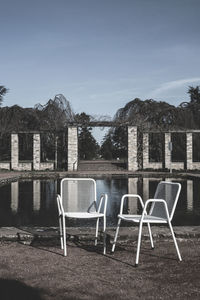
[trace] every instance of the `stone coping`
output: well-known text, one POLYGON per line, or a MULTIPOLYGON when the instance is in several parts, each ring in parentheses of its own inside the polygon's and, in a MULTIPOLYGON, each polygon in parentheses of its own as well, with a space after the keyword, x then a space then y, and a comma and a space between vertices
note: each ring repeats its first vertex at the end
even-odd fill
POLYGON ((92 170, 94 171, 88 171, 90 170, 84 171, 20 171, 4 171, 0 170, 0 184, 3 184, 20 179, 41 178, 49 178, 78 177, 91 177, 116 176, 129 176, 134 177, 138 176, 151 177, 151 176, 155 177, 159 177, 166 176, 170 178, 173 178, 174 176, 185 177, 189 177, 194 178, 192 177, 200 178, 200 173, 190 172, 173 172, 173 173, 157 171, 136 171, 136 172, 124 170, 98 171, 92 170))
MULTIPOLYGON (((17 241, 31 243, 38 240, 55 240, 59 241, 59 232, 58 227, 19 227, 21 228, 13 227, 0 227, 0 240, 17 241)), ((95 233, 95 228, 87 227, 67 227, 66 230, 68 239, 73 240, 93 240, 95 233)), ((174 231, 176 236, 178 240, 185 239, 200 239, 200 226, 174 226, 174 231)), ((138 226, 133 226, 131 227, 120 227, 118 242, 132 241, 137 240, 138 234, 138 226)), ((156 240, 160 239, 171 240, 172 238, 169 228, 166 226, 151 226, 152 230, 153 238, 156 240)), ((107 242, 112 244, 116 228, 112 227, 108 227, 106 231, 107 235, 107 242)), ((143 229, 142 239, 146 240, 149 239, 148 231, 146 226, 144 226, 143 229)), ((100 230, 100 238, 102 237, 102 233, 100 230)))

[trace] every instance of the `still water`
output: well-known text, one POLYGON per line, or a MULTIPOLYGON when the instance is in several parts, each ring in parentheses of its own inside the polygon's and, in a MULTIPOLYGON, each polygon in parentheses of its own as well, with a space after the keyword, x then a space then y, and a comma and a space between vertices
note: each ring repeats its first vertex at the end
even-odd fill
MULTIPOLYGON (((0 187, 0 226, 58 226, 56 194, 60 192, 60 180, 48 179, 36 179, 30 180, 17 181, 0 187)), ((140 177, 124 178, 107 178, 96 179, 97 187, 97 194, 99 199, 100 194, 104 193, 108 193, 107 222, 107 226, 116 226, 117 220, 117 215, 119 212, 121 196, 126 193, 136 193, 141 195, 144 200, 153 197, 157 185, 160 180, 168 180, 163 178, 144 178, 140 177)), ((181 182, 182 188, 179 200, 173 221, 173 225, 200 225, 200 179, 189 179, 171 178, 170 181, 181 182)), ((128 201, 125 206, 125 211, 131 213, 137 213, 141 211, 139 203, 136 201, 128 201)), ((66 226, 76 226, 83 225, 74 220, 66 226)), ((87 226, 92 224, 90 223, 84 223, 87 226)))

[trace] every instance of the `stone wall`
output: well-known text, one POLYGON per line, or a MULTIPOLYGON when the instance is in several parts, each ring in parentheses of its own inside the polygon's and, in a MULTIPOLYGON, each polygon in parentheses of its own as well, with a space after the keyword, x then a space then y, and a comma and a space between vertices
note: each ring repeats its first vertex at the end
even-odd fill
POLYGON ((186 136, 186 144, 187 152, 186 150, 187 154, 187 169, 191 170, 198 169, 199 171, 200 167, 200 162, 193 162, 193 137, 192 133, 187 133, 186 136))
POLYGON ((9 170, 10 170, 10 162, 0 162, 0 169, 9 170))
POLYGON ((143 169, 161 169, 162 167, 162 162, 150 162, 149 159, 149 135, 148 133, 144 133, 143 136, 143 169))
POLYGON ((31 163, 23 162, 19 162, 19 139, 18 134, 11 134, 11 166, 12 170, 25 171, 30 171, 32 169, 32 165, 31 163))
POLYGON ((54 170, 54 163, 50 162, 41 162, 41 141, 40 134, 34 134, 33 137, 33 169, 36 170, 40 171, 43 170, 54 170))
POLYGON ((138 168, 137 149, 137 127, 135 126, 128 126, 128 170, 131 171, 136 171, 138 168))
POLYGON ((68 171, 77 171, 78 161, 78 132, 77 127, 68 127, 68 171))
POLYGON ((172 162, 171 153, 171 152, 169 148, 169 143, 171 143, 171 133, 169 132, 170 133, 165 133, 165 168, 170 169, 175 169, 177 170, 184 169, 184 162, 172 162))

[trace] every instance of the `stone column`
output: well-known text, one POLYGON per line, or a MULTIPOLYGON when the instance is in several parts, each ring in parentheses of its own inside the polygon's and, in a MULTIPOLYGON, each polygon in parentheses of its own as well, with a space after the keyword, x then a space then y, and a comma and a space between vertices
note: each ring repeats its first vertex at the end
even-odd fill
POLYGON ((11 134, 11 168, 14 170, 18 170, 19 160, 19 141, 18 134, 11 134))
POLYGON ((52 162, 42 162, 41 164, 41 138, 39 133, 33 135, 33 169, 36 170, 53 170, 54 168, 54 163, 52 162))
POLYGON ((143 169, 148 168, 149 168, 149 135, 148 133, 144 133, 143 136, 143 169))
POLYGON ((193 142, 192 133, 186 133, 186 151, 187 165, 187 169, 192 169, 193 167, 193 148, 192 150, 193 142))
POLYGON ((58 167, 58 137, 56 134, 55 139, 55 169, 59 168, 58 167))
POLYGON ((135 126, 128 126, 128 170, 131 171, 136 171, 138 168, 137 151, 137 127, 135 126))
POLYGON ((32 164, 30 163, 20 162, 19 164, 19 138, 18 134, 11 134, 11 167, 13 170, 17 170, 22 171, 28 170, 30 171, 32 167, 32 164))
POLYGON ((68 127, 68 171, 77 171, 78 161, 78 134, 77 127, 68 127))
POLYGON ((40 134, 34 134, 33 137, 33 169, 36 170, 40 170, 40 164, 41 160, 40 159, 41 151, 41 147, 40 142, 41 144, 40 138, 40 134))
POLYGON ((170 169, 171 167, 171 153, 169 149, 169 142, 171 142, 171 133, 165 133, 165 168, 170 169))

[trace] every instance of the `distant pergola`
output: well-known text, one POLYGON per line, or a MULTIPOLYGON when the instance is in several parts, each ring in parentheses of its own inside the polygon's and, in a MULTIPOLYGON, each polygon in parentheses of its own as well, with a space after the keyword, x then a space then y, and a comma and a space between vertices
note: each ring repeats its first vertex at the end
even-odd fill
MULTIPOLYGON (((200 162, 193 162, 193 134, 196 133, 200 134, 200 130, 173 130, 171 131, 148 131, 142 133, 142 169, 173 169, 180 170, 185 168, 188 170, 200 169, 200 162), (186 137, 186 155, 185 164, 183 161, 177 162, 172 162, 171 150, 169 146, 172 140, 171 135, 174 133, 184 133, 186 137), (149 135, 152 133, 162 133, 164 136, 164 159, 160 162, 151 162, 149 155, 149 135)), ((4 162, 0 162, 0 169, 28 171, 33 170, 55 170, 58 164, 57 155, 55 155, 55 161, 47 162, 41 162, 41 132, 50 132, 56 134, 61 131, 52 131, 29 131, 11 132, 11 161, 4 162), (19 134, 28 133, 33 135, 33 157, 32 162, 19 161, 19 134)), ((137 126, 132 125, 127 122, 97 121, 81 123, 75 122, 68 123, 68 150, 67 157, 68 167, 68 171, 74 171, 78 170, 78 127, 114 127, 127 126, 127 141, 128 149, 127 153, 128 165, 128 170, 133 172, 138 170, 138 130, 137 126)))

